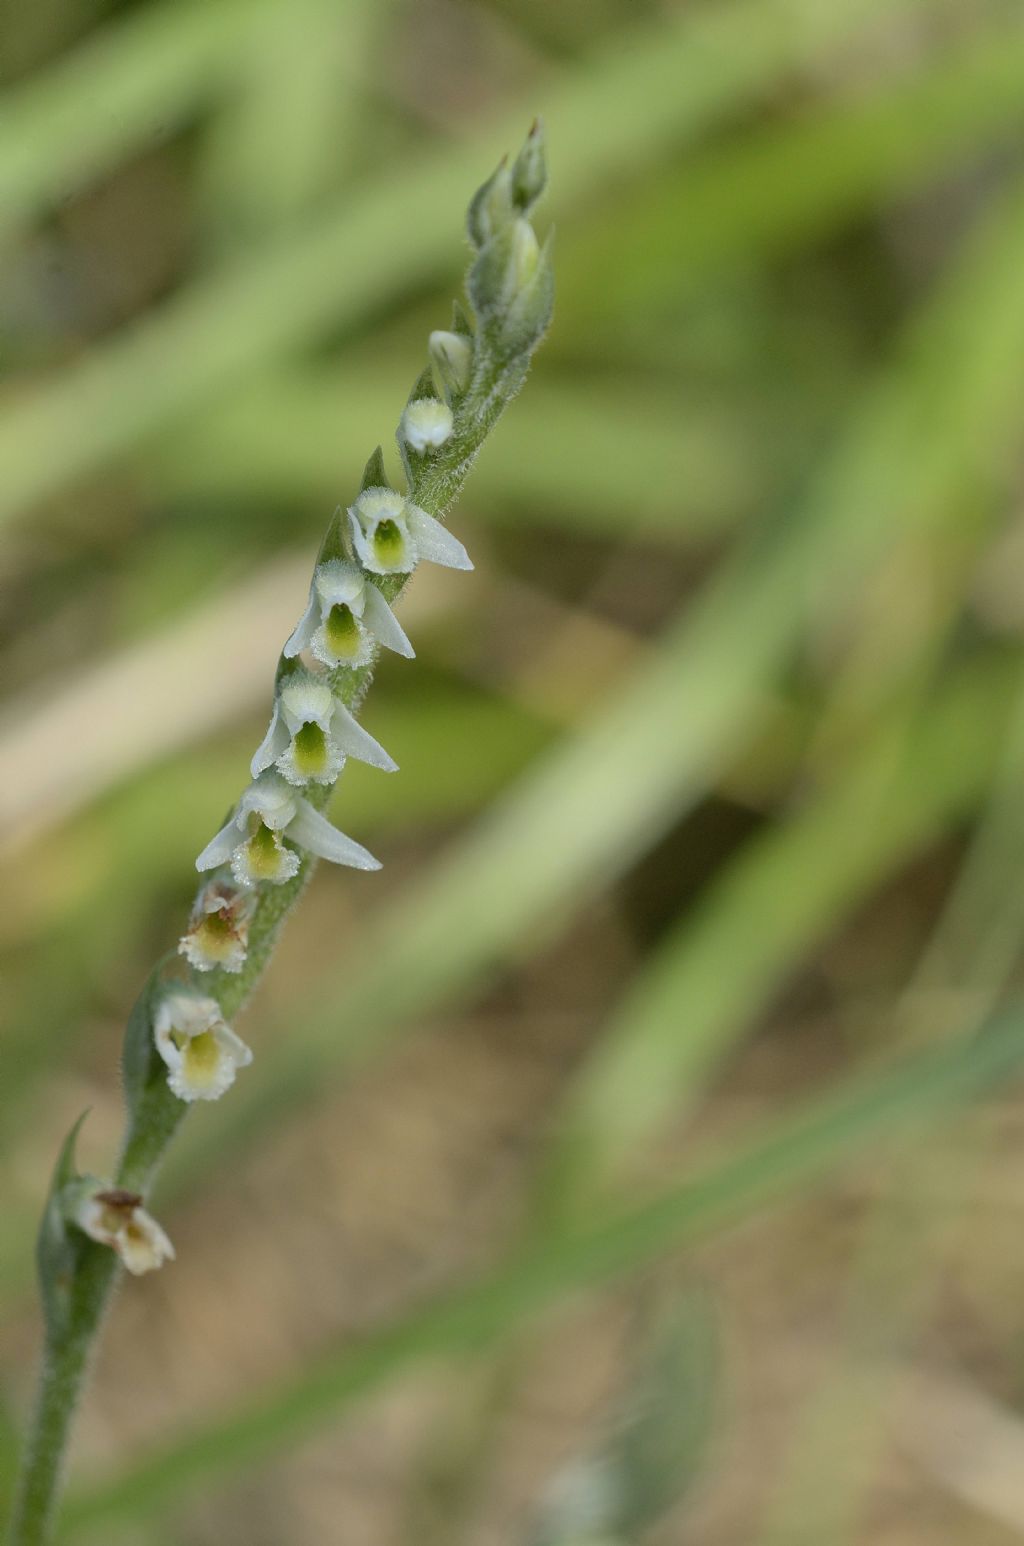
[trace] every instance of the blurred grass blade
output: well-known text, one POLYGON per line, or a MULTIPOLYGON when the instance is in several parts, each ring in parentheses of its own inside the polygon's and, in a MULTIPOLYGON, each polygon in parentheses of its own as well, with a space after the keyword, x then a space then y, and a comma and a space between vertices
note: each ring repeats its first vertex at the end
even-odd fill
MULTIPOLYGON (((519 109, 460 146, 431 150, 360 194, 326 210, 318 222, 265 244, 252 256, 202 279, 52 381, 11 402, 0 414, 0 519, 5 519, 122 453, 172 419, 205 409, 208 401, 255 367, 321 337, 325 327, 350 325, 412 283, 452 268, 451 217, 488 164, 520 138, 526 111, 519 109)), ((691 137, 857 31, 871 17, 894 14, 893 0, 739 0, 725 9, 708 9, 625 36, 547 94, 544 105, 560 201, 578 200, 644 164, 661 146, 691 137)), ((903 0, 896 15, 929 0, 903 0)))
MULTIPOLYGON (((967 1205, 983 1200, 994 1135, 982 1130, 966 1152, 944 1153, 932 1145, 901 1159, 887 1175, 885 1189, 866 1216, 847 1276, 840 1338, 825 1373, 799 1411, 759 1538, 759 1546, 784 1546, 806 1528, 825 1546, 847 1546, 860 1535, 866 1497, 882 1460, 893 1413, 890 1396, 917 1329, 926 1323, 947 1280, 944 1271, 967 1205)), ((1024 807, 1019 796, 1024 767, 1024 701, 1019 701, 988 807, 976 830, 952 891, 894 1016, 896 1032, 920 1042, 964 1036, 990 1014, 1010 979, 1024 943, 1024 893, 1019 880, 1024 854, 1024 807)))
MULTIPOLYGON (((864 572, 897 537, 939 519, 962 484, 1003 463, 1018 423, 1024 378, 1024 195, 1016 185, 975 236, 909 332, 900 357, 866 398, 796 512, 779 528, 766 529, 724 566, 702 598, 667 634, 655 659, 614 695, 602 713, 528 775, 438 869, 368 929, 357 957, 317 982, 307 1008, 294 1004, 287 1035, 273 1039, 217 1126, 215 1144, 236 1142, 320 1089, 326 1072, 360 1055, 380 1030, 478 987, 499 964, 514 960, 590 895, 620 874, 701 794, 756 729, 759 704, 819 609, 843 602, 864 572)), ((188 1133, 177 1155, 192 1152, 188 1133)))
MULTIPOLYGON (((391 0, 291 0, 276 6, 265 27, 238 35, 236 80, 230 100, 223 102, 206 135, 197 188, 205 231, 221 246, 239 246, 300 219, 347 180, 371 96, 368 85, 376 79, 371 45, 390 20, 391 0)), ((372 112, 379 115, 382 106, 375 102, 372 112)))
POLYGON ((697 905, 664 939, 636 978, 581 1073, 565 1106, 559 1138, 539 1190, 552 1205, 564 1194, 572 1208, 602 1189, 667 1117, 690 1110, 751 1019, 782 988, 789 973, 878 885, 975 805, 989 782, 1012 706, 1021 688, 1021 663, 984 660, 946 681, 939 700, 915 712, 902 712, 803 809, 746 846, 697 905))
POLYGON ((926 63, 915 75, 878 86, 865 98, 827 100, 782 122, 755 128, 735 141, 697 152, 675 168, 664 169, 626 193, 616 221, 595 218, 560 235, 559 263, 568 300, 562 320, 576 332, 589 332, 609 316, 656 308, 688 282, 719 271, 724 262, 744 262, 821 237, 852 218, 932 176, 954 176, 970 156, 1018 131, 1024 116, 1024 27, 1019 16, 926 63))
POLYGON ((552 1241, 478 1283, 454 1292, 368 1336, 354 1349, 347 1331, 342 1346, 323 1350, 311 1368, 259 1399, 68 1502, 66 1532, 124 1519, 145 1519, 192 1490, 317 1431, 361 1398, 425 1360, 492 1343, 521 1321, 575 1292, 604 1284, 666 1253, 706 1241, 811 1184, 829 1168, 896 1134, 916 1133, 957 1102, 968 1100, 1015 1074, 1024 1058, 1024 1009, 1019 1006, 990 1025, 983 1036, 916 1057, 895 1068, 852 1082, 841 1092, 816 1101, 737 1154, 654 1200, 580 1233, 552 1241))
MULTIPOLYGON (((623 506, 631 504, 630 532, 636 535, 705 536, 733 522, 779 474, 772 460, 778 447, 745 434, 736 412, 646 381, 604 383, 583 378, 560 380, 539 376, 517 402, 515 416, 476 466, 470 495, 475 520, 502 520, 514 505, 516 526, 527 520, 610 535, 621 534, 623 506), (643 466, 648 486, 641 508, 635 507, 636 466, 643 466), (621 456, 622 444, 630 445, 630 458, 621 456)), ((142 461, 161 497, 336 499, 342 468, 378 435, 408 385, 404 378, 361 360, 349 369, 330 373, 277 370, 144 450, 142 461)))
POLYGON ((44 74, 6 92, 0 130, 0 238, 120 162, 175 131, 206 100, 215 96, 234 75, 239 36, 259 26, 262 18, 276 9, 276 0, 167 0, 162 4, 140 7, 130 16, 97 32, 93 38, 44 74))

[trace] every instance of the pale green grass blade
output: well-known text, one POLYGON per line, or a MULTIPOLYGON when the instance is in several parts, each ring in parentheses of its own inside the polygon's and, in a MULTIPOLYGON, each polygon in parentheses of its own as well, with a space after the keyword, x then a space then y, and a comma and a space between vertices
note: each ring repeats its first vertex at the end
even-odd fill
POLYGON ((828 100, 727 143, 699 151, 672 170, 664 168, 629 194, 615 222, 593 219, 572 227, 560 239, 560 270, 570 302, 561 321, 576 334, 599 328, 607 317, 658 306, 689 283, 719 271, 724 263, 745 263, 819 239, 865 212, 932 177, 954 175, 973 154, 1018 132, 1024 117, 1024 26, 1018 16, 926 64, 914 75, 878 85, 864 98, 828 100))
MULTIPOLYGON (((317 224, 267 244, 246 260, 203 278, 75 366, 0 412, 0 461, 5 469, 0 502, 1 520, 89 473, 171 420, 205 408, 208 401, 257 366, 314 341, 327 326, 351 325, 415 281, 450 271, 453 264, 452 212, 462 210, 466 191, 522 132, 523 110, 475 133, 471 142, 424 153, 415 166, 393 170, 379 185, 324 211, 317 224)), ((577 200, 649 161, 660 148, 694 137, 792 71, 856 33, 866 20, 892 12, 892 0, 741 0, 724 11, 714 8, 628 36, 544 95, 558 202, 577 200)), ((927 0, 905 0, 902 11, 927 0)))
POLYGON ((218 1125, 218 1143, 230 1144, 318 1090, 328 1070, 352 1058, 383 1029, 476 988, 498 964, 516 959, 563 921, 581 901, 622 873, 682 811, 692 806, 756 729, 759 703, 815 615, 846 595, 894 538, 942 517, 953 489, 1004 459, 1024 391, 1024 200, 1016 189, 976 235, 912 330, 899 359, 867 399, 788 526, 764 534, 723 568, 703 597, 668 633, 656 659, 622 688, 600 715, 540 764, 432 874, 366 932, 356 970, 349 961, 316 985, 316 999, 292 1018, 288 1036, 274 1039, 218 1125))
POLYGON ((899 715, 802 810, 749 844, 712 884, 709 895, 671 931, 636 977, 582 1071, 564 1110, 553 1155, 538 1190, 551 1204, 563 1196, 572 1209, 602 1190, 666 1119, 690 1111, 755 1014, 781 989, 790 973, 877 886, 975 806, 989 782, 1020 679, 1020 662, 1005 662, 1002 670, 985 661, 943 684, 942 697, 926 709, 899 715))
POLYGON ((659 1198, 580 1233, 550 1242, 478 1283, 462 1288, 368 1336, 354 1349, 347 1331, 342 1346, 323 1350, 315 1365, 268 1395, 194 1433, 118 1477, 70 1499, 66 1515, 65 1535, 124 1519, 146 1519, 198 1486, 282 1449, 337 1418, 359 1400, 422 1362, 490 1344, 521 1322, 571 1294, 607 1283, 672 1251, 694 1247, 814 1183, 826 1170, 897 1134, 904 1142, 958 1102, 969 1100, 1014 1074, 1024 1059, 1024 1020, 1019 1007, 988 1027, 985 1036, 920 1055, 898 1067, 849 1084, 841 1093, 821 1098, 733 1156, 659 1198))
MULTIPOLYGON (((508 502, 515 503, 515 522, 558 522, 610 535, 622 533, 624 508, 629 507, 629 534, 706 535, 735 520, 778 475, 768 437, 758 444, 722 406, 691 399, 654 383, 537 379, 516 404, 515 418, 478 463, 469 494, 475 520, 509 519, 508 502), (643 468, 645 493, 637 504, 637 467, 643 468)), ((377 436, 407 389, 403 376, 359 366, 327 377, 283 371, 244 391, 143 454, 142 462, 162 497, 337 498, 341 471, 377 436)))
POLYGON ((163 4, 141 7, 127 19, 103 29, 64 61, 6 93, 0 127, 0 237, 9 237, 13 229, 130 156, 175 131, 202 103, 216 96, 233 77, 239 33, 258 26, 277 0, 166 0, 163 4))
MULTIPOLYGON (((901 1362, 912 1354, 915 1335, 932 1313, 963 1215, 950 1198, 982 1200, 992 1152, 980 1130, 969 1151, 948 1156, 931 1145, 899 1161, 862 1226, 847 1280, 841 1332, 825 1374, 800 1409, 758 1541, 765 1546, 783 1546, 809 1528, 822 1546, 849 1546, 859 1536, 867 1495, 880 1466, 896 1410, 894 1403, 901 1362), (955 1169, 955 1189, 944 1195, 935 1178, 955 1169)), ((985 816, 975 833, 955 885, 894 1017, 902 1036, 935 1043, 979 1027, 1005 989, 1024 945, 1024 894, 1019 881, 1024 854, 1024 807, 1019 796, 1024 766, 1024 704, 1019 701, 985 816)))
POLYGON ((206 133, 196 189, 204 235, 219 248, 237 248, 277 228, 295 223, 349 179, 359 143, 361 122, 383 110, 373 96, 378 37, 390 21, 391 4, 376 0, 279 0, 264 27, 238 35, 236 80, 206 133))

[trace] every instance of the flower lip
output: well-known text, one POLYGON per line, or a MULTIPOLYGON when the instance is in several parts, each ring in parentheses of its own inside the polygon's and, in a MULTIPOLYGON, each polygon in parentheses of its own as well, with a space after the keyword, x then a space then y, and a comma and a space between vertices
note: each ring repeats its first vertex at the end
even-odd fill
POLYGON ((234 974, 242 969, 247 955, 249 924, 252 905, 251 896, 216 879, 207 883, 199 892, 190 915, 189 927, 179 941, 178 950, 197 971, 220 969, 234 974))

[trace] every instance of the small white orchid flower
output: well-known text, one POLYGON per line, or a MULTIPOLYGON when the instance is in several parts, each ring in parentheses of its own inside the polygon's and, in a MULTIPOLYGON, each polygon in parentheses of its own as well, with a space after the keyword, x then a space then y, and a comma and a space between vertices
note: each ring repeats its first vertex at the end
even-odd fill
POLYGON ((139 1194, 112 1187, 84 1190, 73 1220, 90 1238, 114 1250, 127 1270, 135 1276, 160 1268, 165 1260, 174 1260, 175 1252, 170 1240, 162 1228, 141 1205, 142 1199, 139 1194))
POLYGON ((374 641, 407 658, 412 658, 415 651, 377 586, 368 581, 357 565, 340 560, 331 560, 316 567, 305 613, 284 647, 283 654, 292 659, 308 646, 316 658, 329 667, 361 667, 371 658, 374 641))
POLYGON ((230 821, 219 831, 196 860, 197 870, 207 871, 229 862, 237 884, 251 888, 261 881, 280 884, 292 877, 299 868, 299 855, 283 842, 284 837, 315 855, 332 862, 366 870, 380 869, 380 863, 367 850, 338 830, 275 771, 266 770, 245 790, 230 821))
POLYGON ((193 907, 188 929, 179 942, 178 950, 199 972, 220 969, 233 974, 240 971, 246 959, 252 897, 218 881, 212 881, 201 890, 193 907))
POLYGON ((369 735, 332 691, 326 680, 306 671, 297 671, 284 683, 275 704, 269 728, 251 763, 251 773, 254 779, 274 764, 291 785, 301 786, 311 782, 329 784, 335 781, 349 755, 386 771, 395 771, 397 765, 375 739, 369 735))
POLYGON ((252 1052, 223 1020, 219 1005, 215 999, 184 989, 166 992, 155 1011, 153 1025, 156 1047, 168 1068, 168 1084, 174 1095, 185 1101, 218 1099, 234 1082, 237 1070, 252 1062, 252 1052))
POLYGON ((449 439, 453 432, 453 415, 451 409, 437 398, 421 398, 409 403, 403 413, 400 425, 400 435, 415 452, 422 454, 429 449, 437 449, 449 439))
POLYGON ((357 554, 367 569, 378 574, 409 573, 421 559, 456 569, 471 570, 473 566, 463 545, 438 521, 396 491, 382 487, 372 487, 363 491, 349 510, 352 535, 357 554))

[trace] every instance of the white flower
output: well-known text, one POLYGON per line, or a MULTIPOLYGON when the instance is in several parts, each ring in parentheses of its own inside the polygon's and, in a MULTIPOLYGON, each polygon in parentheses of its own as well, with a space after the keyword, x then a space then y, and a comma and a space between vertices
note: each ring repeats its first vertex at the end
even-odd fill
POLYGON ((285 658, 293 658, 308 646, 316 658, 329 667, 359 667, 368 663, 375 642, 410 659, 414 654, 411 644, 377 586, 369 582, 357 565, 339 560, 331 560, 316 567, 305 613, 284 647, 285 658))
POLYGON ((453 417, 451 409, 437 398, 422 398, 409 403, 403 412, 400 428, 401 436, 412 449, 421 454, 430 449, 440 448, 451 436, 453 431, 453 417))
POLYGON ((249 888, 264 880, 278 885, 292 877, 299 868, 299 857, 294 848, 284 845, 283 837, 325 860, 366 870, 380 869, 380 864, 367 850, 339 831, 274 770, 261 773, 243 794, 230 821, 215 836, 196 860, 197 870, 206 871, 230 862, 236 882, 249 888))
POLYGON ((473 566, 462 544, 434 518, 397 492, 383 487, 372 487, 363 491, 349 510, 352 535, 357 554, 367 569, 378 574, 407 573, 422 559, 452 568, 470 570, 473 566))
POLYGON ((237 1070, 252 1062, 252 1052, 225 1023, 217 1000, 184 989, 167 992, 158 1005, 153 1022, 156 1047, 168 1068, 168 1084, 174 1095, 185 1101, 218 1099, 234 1082, 237 1070))
POLYGON ((188 929, 179 942, 178 950, 199 972, 219 968, 232 974, 240 971, 246 959, 251 897, 219 881, 211 881, 201 890, 193 907, 188 929))
POLYGON ((174 1249, 166 1233, 141 1206, 142 1198, 138 1194, 112 1187, 85 1191, 74 1215, 76 1224, 91 1238, 115 1251, 128 1271, 134 1275, 140 1275, 159 1268, 164 1261, 175 1257, 174 1249))
POLYGON ((251 772, 254 779, 274 764, 292 785, 301 786, 311 782, 329 784, 335 781, 349 755, 387 771, 394 771, 397 766, 376 740, 369 735, 332 691, 326 680, 303 670, 294 672, 280 689, 266 736, 252 759, 251 772))

